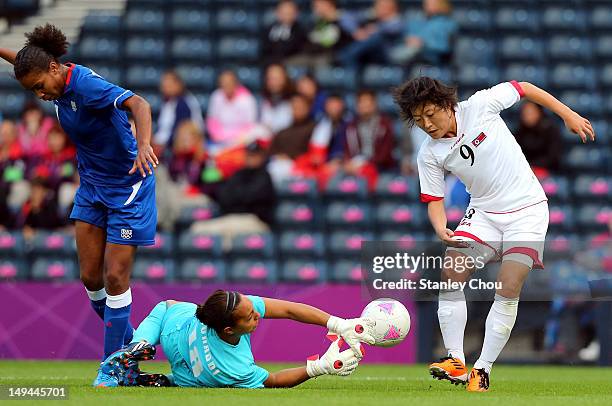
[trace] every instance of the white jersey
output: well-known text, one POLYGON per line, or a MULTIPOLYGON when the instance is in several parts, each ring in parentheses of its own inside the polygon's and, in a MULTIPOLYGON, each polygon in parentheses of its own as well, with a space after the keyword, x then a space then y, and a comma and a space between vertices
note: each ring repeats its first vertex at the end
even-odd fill
POLYGON ((492 213, 503 213, 520 209, 547 200, 544 191, 529 165, 519 145, 501 117, 499 113, 519 101, 523 93, 519 84, 514 81, 499 84, 491 88, 477 92, 467 100, 459 103, 455 109, 455 115, 457 123, 457 136, 452 138, 433 139, 429 137, 421 145, 417 160, 421 191, 421 201, 426 202, 443 199, 445 186, 444 178, 445 170, 455 174, 465 185, 471 196, 470 206, 492 213))

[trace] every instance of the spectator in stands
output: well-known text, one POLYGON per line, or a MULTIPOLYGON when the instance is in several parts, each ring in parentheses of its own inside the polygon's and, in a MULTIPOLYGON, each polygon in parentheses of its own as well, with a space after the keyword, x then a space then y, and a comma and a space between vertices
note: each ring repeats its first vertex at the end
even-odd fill
POLYGON ((271 64, 266 68, 264 80, 263 96, 260 109, 260 123, 264 125, 271 134, 275 134, 291 125, 292 121, 292 115, 290 99, 294 92, 293 84, 287 73, 286 68, 280 64, 271 64))
POLYGON ((169 172, 173 181, 177 183, 183 192, 182 195, 191 195, 203 193, 203 174, 208 156, 206 152, 203 134, 194 121, 184 121, 178 126, 173 142, 171 158, 169 164, 169 172))
POLYGON ((208 108, 206 124, 209 137, 210 149, 213 154, 226 148, 248 143, 256 124, 257 116, 257 105, 256 100, 249 90, 240 83, 235 73, 230 70, 224 70, 219 77, 219 88, 212 93, 208 108))
POLYGON ((521 106, 520 115, 520 123, 518 129, 514 130, 515 137, 522 149, 535 174, 540 178, 547 176, 551 172, 558 172, 562 153, 562 139, 559 127, 548 117, 541 106, 531 102, 526 102, 521 106))
POLYGON ((23 228, 23 234, 26 239, 32 238, 37 229, 53 230, 66 225, 66 219, 59 216, 56 194, 51 190, 43 179, 36 178, 31 181, 31 188, 30 197, 23 206, 19 215, 18 225, 23 228))
POLYGON ((70 182, 74 182, 76 173, 76 149, 70 142, 67 136, 59 125, 55 125, 50 131, 47 137, 47 152, 43 155, 39 157, 28 160, 28 178, 31 179, 37 178, 44 179, 48 187, 58 193, 61 183, 70 182))
POLYGON ((339 63, 348 66, 357 67, 363 64, 370 63, 376 63, 385 64, 389 63, 389 59, 388 54, 391 49, 391 44, 395 44, 400 37, 403 30, 403 24, 396 0, 375 0, 373 8, 362 15, 358 16, 356 20, 356 25, 352 35, 354 41, 341 50, 338 56, 339 63))
POLYGON ((20 207, 25 201, 29 194, 29 184, 26 179, 26 163, 24 150, 19 141, 17 125, 11 120, 4 120, 0 125, 0 188, 7 197, 7 202, 10 207, 20 207))
POLYGON ((188 92, 182 79, 176 71, 169 70, 164 73, 161 79, 160 86, 161 93, 164 100, 160 112, 158 120, 158 129, 154 137, 154 143, 159 151, 165 148, 171 148, 174 140, 174 136, 177 128, 183 121, 188 120, 194 123, 202 132, 204 129, 204 124, 202 116, 201 107, 198 101, 192 94, 188 92))
POLYGON ((310 117, 315 120, 319 120, 324 113, 325 107, 325 101, 327 97, 327 93, 321 89, 315 78, 311 75, 307 74, 299 78, 296 84, 296 89, 297 93, 307 98, 311 106, 310 117))
POLYGON ((280 0, 276 8, 276 18, 273 24, 266 29, 264 37, 262 40, 261 57, 263 63, 281 63, 287 58, 295 55, 301 52, 306 42, 306 33, 299 21, 299 11, 298 6, 294 0, 280 0))
POLYGON ((21 116, 21 121, 18 126, 19 141, 26 156, 31 157, 35 157, 43 155, 47 152, 47 137, 52 127, 56 124, 56 120, 50 117, 44 115, 43 111, 39 103, 35 101, 29 101, 25 106, 21 116))
POLYGON ((390 52, 390 61, 396 64, 403 65, 416 61, 437 65, 451 61, 453 41, 458 29, 456 22, 451 18, 451 6, 449 0, 423 0, 424 18, 415 18, 408 22, 405 32, 404 43, 393 48, 390 52))
POLYGON ((268 166, 268 170, 272 176, 275 184, 290 176, 292 172, 295 159, 308 151, 308 146, 316 123, 310 116, 310 100, 303 96, 298 94, 293 96, 291 100, 293 121, 292 125, 276 134, 272 140, 269 151, 271 160, 268 166))

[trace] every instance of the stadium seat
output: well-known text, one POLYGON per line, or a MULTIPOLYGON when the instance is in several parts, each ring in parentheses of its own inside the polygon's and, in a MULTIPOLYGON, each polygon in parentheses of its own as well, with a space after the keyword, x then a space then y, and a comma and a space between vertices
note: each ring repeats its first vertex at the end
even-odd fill
POLYGON ((122 58, 121 49, 121 43, 119 39, 113 36, 87 36, 83 37, 79 43, 79 47, 78 48, 80 57, 89 60, 98 60, 106 62, 113 61, 118 61, 122 58))
POLYGON ((312 229, 317 228, 319 219, 317 211, 314 204, 305 202, 292 202, 286 201, 279 204, 276 209, 276 220, 278 225, 282 228, 289 228, 293 229, 297 227, 304 229, 312 229))
POLYGON ((396 86, 403 81, 405 76, 404 69, 400 67, 373 65, 369 65, 364 68, 361 78, 361 81, 364 87, 374 89, 382 89, 387 90, 393 86, 396 86))
POLYGON ((538 15, 536 11, 518 6, 512 7, 502 7, 497 10, 495 14, 495 30, 508 31, 533 32, 537 31, 539 26, 538 21, 538 15))
POLYGON ((363 241, 373 241, 373 234, 370 232, 360 232, 338 231, 332 233, 329 237, 328 243, 329 251, 332 257, 352 257, 359 256, 361 251, 361 245, 363 241))
POLYGON ((153 88, 158 88, 163 71, 161 67, 154 65, 133 65, 128 68, 126 72, 125 81, 128 88, 140 88, 144 87, 153 88))
POLYGON ((458 66, 465 64, 475 64, 490 65, 494 63, 495 57, 495 47, 492 40, 482 37, 475 37, 461 36, 456 42, 454 53, 456 57, 458 66))
POLYGON ((9 258, 2 256, 4 257, 0 257, 0 282, 12 281, 19 280, 24 280, 28 278, 27 271, 28 268, 23 260, 14 258, 9 258))
POLYGON ((221 260, 210 260, 206 258, 189 258, 191 259, 186 259, 181 262, 176 276, 182 280, 194 282, 198 281, 207 282, 221 282, 225 280, 226 270, 225 262, 221 260))
POLYGON ((126 30, 133 32, 145 32, 149 33, 156 32, 162 32, 166 29, 165 20, 165 16, 163 10, 160 8, 153 7, 149 8, 137 7, 133 7, 126 12, 124 19, 124 26, 126 30))
POLYGON ((227 275, 228 279, 234 282, 261 282, 274 283, 278 279, 276 262, 271 260, 261 261, 255 261, 252 259, 239 259, 232 262, 229 267, 227 275))
POLYGON ((192 257, 215 258, 219 258, 223 255, 222 242, 222 237, 219 235, 196 233, 185 231, 180 234, 178 242, 178 253, 179 257, 183 258, 187 256, 192 257))
POLYGON ((153 87, 149 86, 148 88, 131 88, 132 91, 142 97, 150 104, 152 112, 152 116, 155 117, 159 114, 161 108, 162 100, 160 93, 153 87))
POLYGON ((448 224, 448 228, 452 229, 456 228, 463 217, 466 211, 466 207, 462 206, 453 205, 445 208, 446 212, 448 224))
POLYGON ((0 258, 4 258, 15 257, 21 256, 24 252, 25 245, 23 236, 21 232, 16 232, 0 231, 0 258))
POLYGON ((547 266, 547 271, 550 272, 551 289, 558 297, 579 295, 577 296, 590 295, 588 280, 588 274, 579 269, 577 273, 576 265, 570 261, 559 260, 561 261, 554 261, 547 266))
POLYGON ((372 219, 371 208, 368 203, 348 202, 332 202, 327 206, 325 216, 328 227, 345 229, 349 227, 353 229, 366 229, 370 227, 372 219))
POLYGON ((551 232, 572 231, 574 228, 575 221, 574 212, 571 206, 565 205, 549 205, 549 228, 551 232))
POLYGON ((550 76, 550 84, 554 87, 561 90, 574 89, 588 89, 593 88, 596 82, 594 71, 590 66, 565 63, 556 65, 553 69, 550 76))
POLYGON ((563 259, 571 260, 578 249, 579 235, 568 233, 558 234, 552 233, 546 237, 544 256, 544 260, 547 261, 563 259))
POLYGON ((188 227, 192 224, 197 221, 201 221, 208 220, 214 217, 218 214, 218 206, 211 202, 207 204, 199 207, 186 207, 182 209, 176 224, 179 229, 184 229, 188 227))
POLYGON ((600 68, 599 75, 599 84, 603 87, 608 89, 612 88, 612 63, 607 63, 609 64, 604 65, 600 68))
POLYGON ((193 95, 197 100, 200 105, 203 116, 204 115, 206 114, 208 106, 210 99, 210 93, 208 93, 194 92, 193 95))
POLYGON ((360 177, 339 175, 332 178, 327 184, 323 195, 328 198, 339 199, 348 199, 352 201, 357 200, 364 200, 367 196, 367 185, 365 179, 360 177))
POLYGON ((325 252, 325 245, 323 235, 318 232, 305 232, 287 231, 279 235, 279 250, 282 256, 287 258, 302 257, 322 258, 325 252))
POLYGON ((343 259, 341 260, 337 260, 332 263, 329 275, 329 280, 336 282, 345 282, 360 283, 365 276, 362 271, 361 265, 358 260, 353 260, 343 259))
POLYGON ((217 30, 224 31, 237 31, 244 32, 246 31, 256 33, 259 28, 259 15, 253 11, 250 11, 243 8, 222 8, 216 12, 215 25, 217 30))
POLYGON ((375 221, 379 230, 391 229, 400 230, 411 230, 420 229, 424 224, 423 220, 426 218, 422 205, 418 203, 413 204, 409 204, 397 202, 384 202, 384 201, 375 206, 375 221))
POLYGON ((281 263, 280 270, 280 279, 287 282, 312 283, 321 283, 325 281, 327 277, 326 263, 321 260, 291 259, 281 263))
POLYGON ((604 231, 608 229, 608 224, 612 215, 612 207, 608 205, 596 204, 586 204, 579 208, 576 215, 578 230, 579 232, 601 230, 599 231, 604 231))
POLYGON ((579 91, 569 91, 561 93, 560 98, 567 105, 574 110, 593 119, 599 116, 603 111, 605 107, 600 94, 595 92, 579 91))
POLYGON ((589 171, 593 173, 600 173, 609 171, 609 158, 610 150, 586 145, 580 145, 571 148, 566 155, 565 163, 568 169, 578 173, 589 171))
POLYGON ((190 7, 178 8, 173 10, 170 17, 170 24, 171 30, 175 33, 189 32, 190 33, 204 33, 209 31, 211 24, 210 22, 211 18, 209 12, 198 8, 190 7))
POLYGON ((397 117, 399 112, 392 95, 388 90, 384 92, 380 92, 376 95, 378 107, 380 111, 393 117, 397 117))
POLYGON ((122 76, 123 70, 115 65, 107 65, 100 63, 93 63, 86 65, 91 69, 106 80, 112 83, 120 84, 123 83, 122 76))
POLYGON ((31 269, 31 276, 33 280, 48 281, 70 281, 76 279, 78 276, 77 267, 74 261, 71 259, 39 258, 33 261, 31 269))
POLYGON ((508 64, 504 70, 502 80, 518 80, 530 82, 544 88, 548 87, 548 71, 545 67, 537 65, 528 65, 516 63, 517 64, 508 64))
POLYGON ((121 27, 121 16, 113 11, 107 11, 97 10, 97 11, 89 13, 85 18, 82 25, 82 33, 94 33, 92 32, 107 34, 112 34, 116 35, 119 34, 121 27))
POLYGON ((453 12, 454 20, 458 23, 460 32, 463 33, 481 33, 484 31, 488 31, 491 27, 491 23, 492 19, 489 10, 477 7, 454 7, 453 12))
POLYGON ((501 41, 498 48, 500 57, 505 61, 510 62, 540 62, 544 56, 542 42, 537 38, 526 36, 513 35, 504 37, 501 41))
POLYGON ((357 74, 355 70, 350 68, 327 66, 320 66, 315 71, 315 77, 321 87, 325 89, 342 90, 354 90, 357 86, 357 74))
POLYGON ((252 37, 238 36, 224 36, 220 38, 218 45, 218 55, 221 59, 230 60, 233 62, 239 60, 254 60, 258 58, 259 54, 259 43, 257 39, 252 37))
POLYGON ((564 177, 556 176, 550 176, 540 181, 545 193, 548 198, 550 203, 564 203, 568 201, 570 196, 570 189, 568 180, 564 177))
POLYGON ((192 90, 202 90, 211 91, 216 88, 216 79, 217 75, 215 69, 209 66, 189 65, 180 64, 176 67, 176 71, 183 79, 187 87, 192 90))
POLYGON ((461 86, 477 88, 485 88, 498 83, 499 72, 495 68, 491 68, 483 65, 463 65, 459 67, 457 79, 461 86))
POLYGON ((181 61, 190 61, 199 62, 211 60, 213 53, 211 41, 195 36, 180 36, 174 38, 170 48, 172 57, 181 61))
POLYGON ((136 37, 130 37, 127 41, 125 51, 125 57, 128 59, 134 60, 138 62, 149 61, 162 61, 166 56, 166 44, 164 39, 159 37, 145 36, 138 36, 136 37))
POLYGON ((20 115, 26 100, 26 95, 23 90, 20 90, 15 92, 11 91, 3 92, 0 98, 0 111, 4 115, 10 117, 16 117, 20 115))
POLYGON ((552 37, 548 42, 547 46, 549 59, 555 61, 569 61, 567 62, 579 61, 582 63, 588 62, 591 57, 593 52, 592 43, 590 38, 572 35, 558 35, 552 37))
POLYGON ((591 202, 594 201, 612 201, 612 178, 603 176, 596 176, 582 175, 577 178, 574 183, 574 199, 591 202))
POLYGON ((378 178, 375 190, 375 197, 380 200, 418 201, 419 197, 418 180, 416 177, 405 176, 397 174, 387 173, 382 173, 378 178))
POLYGON ((416 77, 425 76, 431 77, 439 80, 445 83, 452 83, 454 80, 452 71, 449 68, 436 66, 415 64, 411 70, 410 77, 412 78, 416 77))
POLYGON ((172 234, 163 232, 157 232, 154 240, 154 244, 150 246, 141 246, 137 252, 138 256, 153 257, 170 257, 174 251, 174 238, 172 234))
POLYGON ((166 259, 146 259, 138 258, 135 262, 132 273, 132 278, 136 280, 141 280, 149 282, 168 282, 173 281, 175 277, 174 272, 174 261, 166 259))
POLYGON ((609 32, 612 28, 612 5, 600 5, 593 8, 590 12, 590 28, 609 32))
POLYGON ((541 19, 544 29, 549 32, 562 31, 568 31, 575 32, 579 30, 584 30, 586 27, 586 16, 582 10, 570 7, 552 6, 545 8, 542 13, 541 19))
POLYGON ((236 235, 232 240, 230 254, 234 257, 269 258, 273 258, 276 253, 276 247, 274 237, 271 233, 248 233, 236 235))
POLYGON ((276 192, 281 199, 310 200, 315 199, 318 195, 317 185, 315 179, 290 178, 283 181, 277 188, 276 192))
POLYGON ((406 231, 388 230, 384 230, 376 236, 376 241, 387 242, 393 242, 397 244, 398 248, 403 249, 415 249, 429 246, 432 242, 437 243, 436 237, 423 232, 413 232, 412 230, 406 231))
POLYGON ((259 91, 262 84, 262 75, 261 71, 258 67, 254 66, 237 66, 234 70, 240 81, 240 82, 250 90, 255 92, 259 91))
POLYGON ((30 242, 33 255, 38 256, 42 255, 65 256, 73 256, 76 252, 76 245, 74 236, 68 233, 52 231, 48 231, 38 230, 30 242))

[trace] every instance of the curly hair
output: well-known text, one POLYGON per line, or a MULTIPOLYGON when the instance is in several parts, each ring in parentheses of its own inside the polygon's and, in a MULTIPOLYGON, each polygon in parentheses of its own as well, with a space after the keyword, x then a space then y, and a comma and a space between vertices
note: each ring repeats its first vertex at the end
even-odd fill
POLYGON ((47 71, 51 62, 56 61, 67 52, 68 43, 64 34, 55 26, 47 23, 46 25, 36 27, 32 32, 25 34, 27 40, 24 47, 17 53, 14 65, 14 69, 15 77, 19 80, 27 75, 32 71, 39 70, 43 72, 47 71))
POLYGON ((417 107, 426 103, 431 103, 438 107, 445 109, 452 109, 457 105, 458 101, 457 91, 456 87, 448 86, 438 80, 424 76, 412 79, 407 81, 398 87, 392 90, 394 101, 398 105, 400 112, 400 118, 410 126, 414 126, 414 120, 412 112, 417 107))

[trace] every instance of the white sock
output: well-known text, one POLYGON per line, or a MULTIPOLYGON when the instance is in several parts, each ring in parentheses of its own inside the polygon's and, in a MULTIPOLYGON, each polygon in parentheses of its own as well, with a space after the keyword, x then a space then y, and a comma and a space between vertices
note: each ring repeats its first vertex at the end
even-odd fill
POLYGON ((496 294, 493 304, 486 320, 486 330, 481 354, 474 366, 475 369, 484 369, 489 374, 493 364, 505 346, 509 338, 517 316, 518 308, 519 298, 507 298, 496 294))
POLYGON ((88 296, 91 301, 98 301, 103 299, 107 297, 106 291, 103 287, 101 290, 95 291, 86 290, 88 296))
POLYGON ((132 303, 132 297, 130 288, 125 292, 118 295, 107 295, 106 305, 111 308, 115 308, 116 309, 128 306, 132 303))
POLYGON ((464 292, 460 290, 452 291, 441 291, 439 293, 439 300, 438 317, 444 343, 449 356, 459 358, 465 365, 465 357, 463 348, 464 334, 467 318, 467 307, 464 292))

